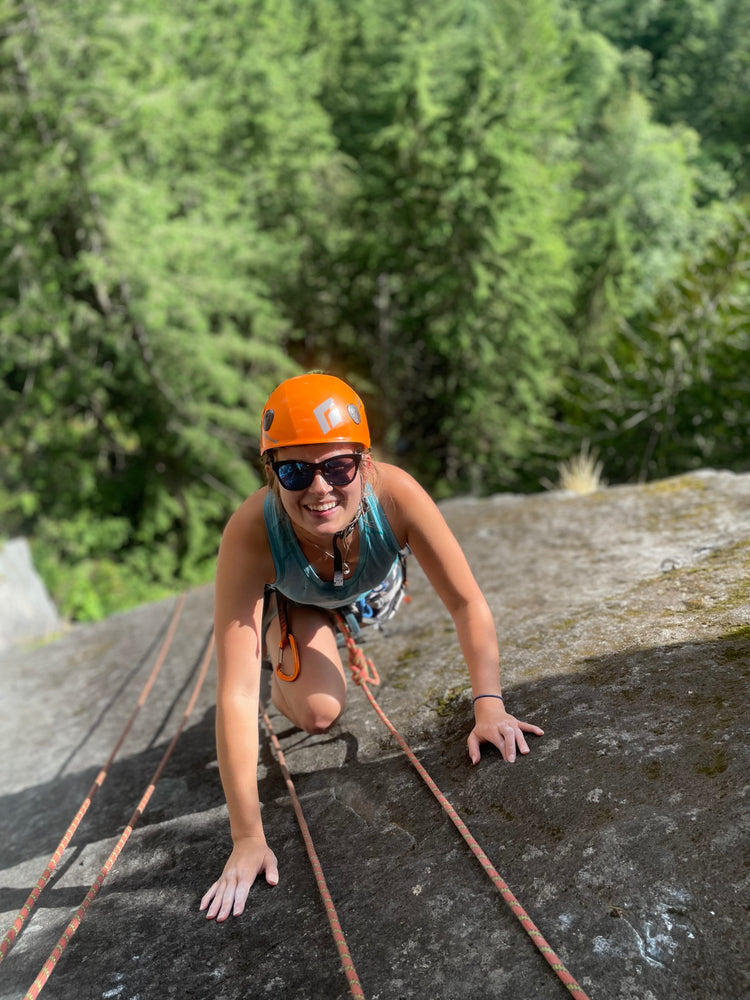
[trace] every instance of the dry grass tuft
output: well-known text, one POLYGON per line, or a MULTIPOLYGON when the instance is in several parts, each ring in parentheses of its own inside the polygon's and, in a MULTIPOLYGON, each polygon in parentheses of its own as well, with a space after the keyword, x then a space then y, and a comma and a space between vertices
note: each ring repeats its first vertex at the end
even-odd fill
POLYGON ((557 464, 559 476, 558 488, 571 491, 579 495, 588 495, 596 492, 605 486, 606 482, 602 477, 603 465, 599 459, 597 449, 592 450, 588 441, 583 441, 579 453, 568 460, 557 464))

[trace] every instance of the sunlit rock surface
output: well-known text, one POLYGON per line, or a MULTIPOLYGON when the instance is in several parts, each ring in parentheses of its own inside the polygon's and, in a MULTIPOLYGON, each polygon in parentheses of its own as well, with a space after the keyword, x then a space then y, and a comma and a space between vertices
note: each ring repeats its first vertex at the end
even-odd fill
MULTIPOLYGON (((705 472, 644 486, 612 488, 585 498, 560 493, 452 501, 443 505, 497 616, 508 709, 546 729, 527 757, 510 766, 488 751, 473 769, 464 749, 472 718, 467 680, 450 620, 414 564, 410 570, 411 600, 384 634, 370 632, 365 647, 382 675, 378 698, 546 938, 592 1000, 733 1000, 750 996, 748 683, 750 644, 750 476, 705 472)), ((281 773, 264 736, 260 777, 267 837, 281 859, 281 883, 253 889, 245 916, 222 925, 209 924, 197 909, 201 894, 220 872, 230 843, 213 742, 213 669, 142 818, 44 988, 44 996, 64 1000, 84 997, 339 1000, 350 995, 281 773)), ((358 689, 352 686, 345 717, 326 737, 307 737, 272 714, 366 998, 372 1000, 484 998, 557 998, 568 994, 358 689)), ((0 837, 2 930, 10 926, 131 716, 152 667, 176 603, 167 601, 71 631, 52 645, 2 658, 0 837)), ((0 999, 20 998, 31 985, 131 818, 183 716, 210 631, 212 591, 190 593, 164 666, 92 805, 0 971, 0 999)))
POLYGON ((0 542, 0 655, 15 647, 48 637, 62 629, 62 623, 46 588, 34 568, 27 539, 17 538, 0 542))

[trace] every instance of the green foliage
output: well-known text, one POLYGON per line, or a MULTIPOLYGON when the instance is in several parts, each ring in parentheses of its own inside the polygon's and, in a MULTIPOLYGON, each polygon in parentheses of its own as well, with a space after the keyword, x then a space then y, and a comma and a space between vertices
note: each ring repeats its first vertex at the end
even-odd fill
MULTIPOLYGON (((296 265, 307 203, 320 215, 323 193, 314 185, 330 146, 320 112, 300 119, 301 79, 309 79, 309 67, 287 74, 273 51, 257 41, 255 18, 266 10, 265 4, 247 5, 241 23, 227 24, 223 32, 241 50, 243 65, 221 63, 231 80, 217 73, 216 56, 226 38, 207 39, 195 60, 184 64, 173 34, 200 42, 189 15, 157 15, 151 3, 124 6, 92 1, 67 12, 52 4, 26 5, 7 17, 2 49, 3 102, 0 147, 0 248, 7 265, 0 276, 0 353, 4 529, 39 534, 47 545, 56 525, 64 526, 57 543, 61 567, 115 554, 125 562, 141 548, 154 554, 148 577, 175 586, 208 574, 221 527, 231 509, 259 482, 249 462, 255 453, 257 415, 268 392, 281 377, 294 371, 283 350, 290 328, 274 301, 273 285, 296 265), (247 86, 261 107, 275 110, 282 128, 263 131, 246 99, 247 86), (285 185, 296 194, 306 186, 306 201, 269 211, 269 193, 285 185), (99 525, 122 528, 103 537, 99 525)), ((200 24, 210 35, 213 22, 206 17, 200 24)), ((286 51, 287 70, 295 53, 286 51)))
POLYGON ((640 51, 649 57, 648 77, 649 93, 653 100, 656 118, 668 124, 687 123, 702 136, 704 155, 721 171, 713 170, 713 182, 721 191, 723 171, 731 177, 740 194, 750 192, 750 139, 747 125, 750 114, 750 7, 745 0, 666 0, 633 3, 629 0, 576 0, 574 7, 581 12, 587 26, 605 35, 622 51, 640 51))
POLYGON ((256 424, 264 399, 277 382, 302 368, 327 368, 353 380, 365 396, 378 450, 403 462, 435 493, 533 488, 585 439, 599 447, 608 480, 668 474, 709 462, 744 468, 747 390, 742 360, 747 347, 746 222, 728 210, 729 189, 747 190, 750 13, 740 0, 671 0, 634 4, 621 0, 369 0, 131 1, 5 0, 0 12, 0 534, 28 534, 50 589, 66 614, 87 619, 210 578, 221 528, 231 510, 260 483, 256 424))
POLYGON ((58 553, 54 539, 51 543, 35 542, 33 552, 35 565, 50 591, 55 597, 58 610, 62 616, 79 621, 95 621, 139 604, 159 600, 174 592, 175 587, 189 582, 174 578, 166 585, 150 575, 151 566, 146 560, 137 558, 144 554, 144 550, 133 550, 124 560, 86 558, 72 562, 67 561, 58 553))
POLYGON ((570 80, 576 92, 582 156, 576 186, 583 196, 570 232, 577 253, 576 270, 580 278, 574 321, 579 347, 578 363, 584 366, 606 346, 623 320, 650 307, 659 291, 680 271, 685 254, 692 253, 709 238, 717 223, 713 207, 703 205, 704 179, 699 163, 700 136, 683 125, 664 126, 653 121, 648 100, 633 84, 644 69, 632 52, 623 56, 599 34, 580 30, 574 18, 570 80))
POLYGON ((317 355, 332 343, 331 358, 345 356, 348 366, 368 374, 375 402, 371 415, 381 440, 439 493, 494 488, 511 480, 531 437, 539 433, 560 359, 570 350, 561 316, 569 308, 574 280, 562 228, 575 203, 570 193, 571 163, 566 157, 566 119, 562 56, 550 3, 503 2, 419 3, 408 7, 362 3, 346 22, 349 35, 339 45, 340 68, 332 76, 348 85, 329 87, 322 96, 342 148, 351 158, 358 183, 349 211, 351 237, 341 243, 337 257, 323 261, 327 283, 333 274, 338 294, 333 330, 322 327, 305 345, 317 355))
POLYGON ((573 373, 569 383, 570 394, 563 405, 567 421, 574 427, 587 429, 599 446, 605 468, 616 480, 661 478, 671 474, 705 466, 747 471, 750 467, 750 445, 747 416, 750 411, 750 373, 746 364, 750 349, 750 216, 739 211, 710 243, 704 254, 690 263, 679 280, 665 288, 653 308, 626 326, 600 363, 585 373, 573 373))

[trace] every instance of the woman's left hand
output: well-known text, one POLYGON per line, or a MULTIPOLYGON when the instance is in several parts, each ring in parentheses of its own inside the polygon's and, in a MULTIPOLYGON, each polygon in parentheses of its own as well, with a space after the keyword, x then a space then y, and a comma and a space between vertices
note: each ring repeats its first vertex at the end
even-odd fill
POLYGON ((529 754, 529 747, 523 733, 531 733, 538 736, 543 736, 543 730, 537 726, 518 720, 503 709, 499 711, 493 707, 489 710, 478 707, 475 716, 475 725, 467 740, 469 754, 473 765, 479 763, 481 756, 480 744, 491 743, 499 750, 504 760, 511 762, 515 761, 517 749, 521 754, 529 754))

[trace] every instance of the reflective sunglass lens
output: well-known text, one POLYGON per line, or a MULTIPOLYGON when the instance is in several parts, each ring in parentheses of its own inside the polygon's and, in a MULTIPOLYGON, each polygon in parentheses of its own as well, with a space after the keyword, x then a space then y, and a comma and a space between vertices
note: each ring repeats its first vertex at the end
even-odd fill
POLYGON ((347 485, 352 482, 356 474, 359 461, 351 456, 341 458, 334 458, 322 464, 322 472, 323 476, 328 483, 335 486, 347 485))
POLYGON ((282 486, 286 489, 292 491, 298 491, 308 488, 314 480, 315 475, 319 471, 327 483, 332 486, 342 486, 350 484, 355 478, 361 459, 361 454, 338 456, 321 463, 310 463, 302 461, 291 460, 272 463, 274 470, 282 486))
POLYGON ((304 489, 310 485, 313 479, 314 473, 312 469, 308 467, 307 463, 299 462, 284 462, 275 467, 279 480, 284 488, 293 491, 304 489))

